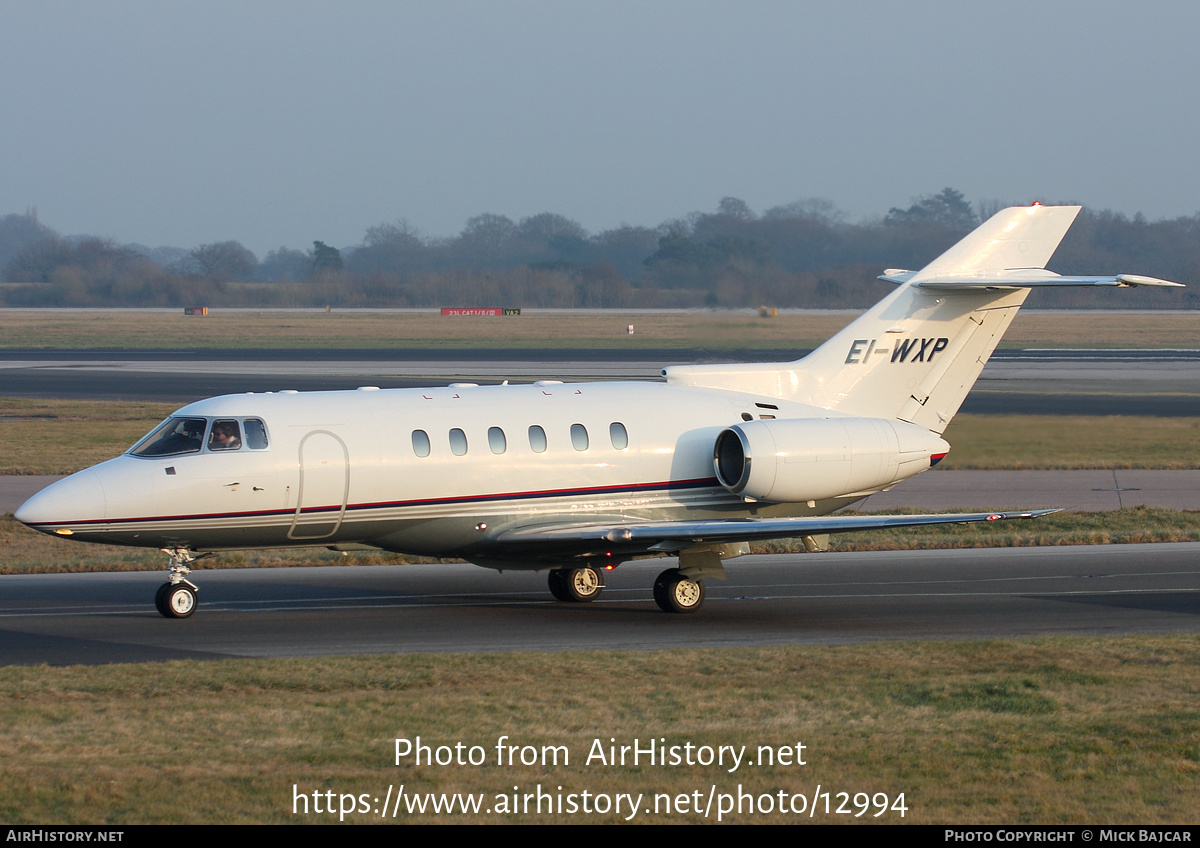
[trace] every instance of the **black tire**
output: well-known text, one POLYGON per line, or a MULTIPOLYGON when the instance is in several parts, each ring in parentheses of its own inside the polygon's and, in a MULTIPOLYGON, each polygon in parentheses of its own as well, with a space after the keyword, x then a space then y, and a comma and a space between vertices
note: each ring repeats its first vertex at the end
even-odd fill
POLYGON ((705 595, 704 582, 691 580, 678 569, 669 569, 660 574, 654 584, 654 599, 662 611, 673 613, 688 613, 697 611, 702 606, 705 595))
POLYGON ((567 570, 563 569, 554 569, 549 572, 548 577, 548 586, 551 593, 555 599, 561 602, 569 602, 572 600, 567 588, 567 570))
POLYGON ((165 599, 166 593, 172 588, 169 582, 161 585, 156 592, 154 604, 157 611, 164 617, 172 617, 166 606, 165 599))
POLYGON ((190 586, 180 583, 170 587, 163 595, 163 607, 161 611, 166 617, 180 619, 190 617, 194 612, 197 604, 195 592, 190 586))
POLYGON ((605 588, 601 572, 590 566, 581 567, 552 570, 549 574, 548 583, 550 590, 556 599, 566 602, 583 603, 595 600, 605 588))

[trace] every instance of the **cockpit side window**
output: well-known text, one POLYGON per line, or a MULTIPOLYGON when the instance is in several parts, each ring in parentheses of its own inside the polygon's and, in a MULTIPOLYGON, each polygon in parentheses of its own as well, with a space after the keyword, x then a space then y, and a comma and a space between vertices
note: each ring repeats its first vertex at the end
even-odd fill
POLYGON ((209 451, 224 451, 241 449, 242 444, 240 428, 236 420, 227 419, 214 421, 208 443, 209 451))
POLYGON ((245 438, 247 447, 253 450, 262 450, 268 448, 268 438, 264 423, 261 419, 251 418, 244 419, 245 433, 245 438))
POLYGON ((171 418, 154 430, 133 448, 130 452, 133 456, 144 457, 157 457, 199 452, 203 444, 204 433, 207 426, 207 420, 203 418, 171 418))

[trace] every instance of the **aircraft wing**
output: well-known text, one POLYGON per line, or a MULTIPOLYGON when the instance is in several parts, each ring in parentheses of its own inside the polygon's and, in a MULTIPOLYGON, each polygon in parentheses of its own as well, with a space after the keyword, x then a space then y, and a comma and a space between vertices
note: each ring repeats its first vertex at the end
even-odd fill
POLYGON ((537 545, 547 544, 559 547, 597 547, 606 545, 660 552, 672 552, 696 545, 730 542, 743 542, 888 528, 972 523, 1014 519, 1029 519, 1060 511, 1056 508, 1033 511, 923 515, 834 516, 781 518, 626 522, 583 524, 555 524, 515 528, 503 532, 494 540, 506 546, 537 545))

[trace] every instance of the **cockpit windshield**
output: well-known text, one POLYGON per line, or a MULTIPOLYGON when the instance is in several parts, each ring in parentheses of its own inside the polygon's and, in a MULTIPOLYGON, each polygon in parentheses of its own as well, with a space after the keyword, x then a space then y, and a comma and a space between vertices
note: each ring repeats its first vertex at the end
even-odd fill
POLYGON ((206 418, 171 418, 154 430, 129 452, 133 455, 141 457, 155 457, 200 452, 208 423, 206 418))
POLYGON ((138 457, 159 457, 198 453, 206 448, 206 452, 238 451, 244 446, 250 450, 265 450, 268 446, 268 437, 264 422, 259 418, 232 419, 215 419, 183 417, 174 417, 164 422, 131 449, 128 454, 138 457))

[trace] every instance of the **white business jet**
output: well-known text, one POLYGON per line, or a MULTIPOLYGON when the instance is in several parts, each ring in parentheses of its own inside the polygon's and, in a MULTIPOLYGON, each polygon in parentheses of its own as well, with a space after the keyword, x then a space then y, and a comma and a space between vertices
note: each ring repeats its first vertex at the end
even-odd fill
POLYGON ((809 550, 823 549, 830 533, 891 527, 1030 518, 1052 511, 904 516, 831 516, 834 511, 933 467, 950 449, 941 436, 1031 288, 1046 286, 1178 286, 1141 276, 1065 277, 1043 270, 1080 208, 1035 206, 1005 209, 921 271, 888 270, 882 277, 898 288, 804 359, 786 363, 678 366, 662 369, 663 382, 559 383, 394 390, 226 395, 184 406, 123 455, 57 482, 26 501, 16 519, 41 532, 77 540, 162 549, 169 556, 168 581, 157 592, 156 607, 167 618, 185 618, 195 610, 197 587, 187 578, 195 558, 223 550, 318 545, 338 550, 374 549, 465 560, 495 569, 549 569, 549 589, 559 601, 590 602, 603 591, 605 572, 627 560, 676 555, 680 563, 657 577, 653 597, 665 612, 695 612, 704 600, 706 579, 724 579, 723 560, 747 554, 750 541, 798 536, 809 550))

